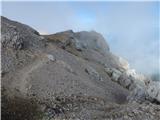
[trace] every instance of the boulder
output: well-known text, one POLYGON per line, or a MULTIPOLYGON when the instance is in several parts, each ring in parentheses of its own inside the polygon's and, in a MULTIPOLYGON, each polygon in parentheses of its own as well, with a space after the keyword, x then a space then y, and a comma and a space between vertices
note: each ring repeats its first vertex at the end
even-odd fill
POLYGON ((111 77, 112 76, 112 72, 113 72, 111 68, 109 68, 105 67, 104 69, 107 74, 111 77))
POLYGON ((126 76, 127 75, 123 73, 119 78, 118 80, 119 84, 128 89, 129 89, 129 88, 133 82, 133 81, 130 77, 126 76))
POLYGON ((122 73, 118 70, 114 68, 112 70, 112 77, 111 75, 112 80, 118 82, 118 80, 122 73))
POLYGON ((110 76, 113 81, 118 82, 119 77, 121 76, 122 72, 117 69, 113 68, 108 68, 106 67, 104 68, 106 73, 110 76))

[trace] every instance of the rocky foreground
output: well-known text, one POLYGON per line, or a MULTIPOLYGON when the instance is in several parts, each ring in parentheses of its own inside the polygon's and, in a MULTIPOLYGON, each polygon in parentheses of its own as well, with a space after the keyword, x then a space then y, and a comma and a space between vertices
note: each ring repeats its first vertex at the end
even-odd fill
POLYGON ((34 29, 28 26, 8 19, 4 17, 1 17, 1 42, 2 46, 1 57, 2 69, 1 73, 2 87, 2 120, 79 120, 160 120, 160 82, 155 82, 143 75, 137 74, 134 70, 129 68, 128 62, 122 58, 114 55, 111 52, 108 45, 102 35, 94 31, 89 32, 85 31, 75 33, 71 30, 49 35, 41 35, 34 29))

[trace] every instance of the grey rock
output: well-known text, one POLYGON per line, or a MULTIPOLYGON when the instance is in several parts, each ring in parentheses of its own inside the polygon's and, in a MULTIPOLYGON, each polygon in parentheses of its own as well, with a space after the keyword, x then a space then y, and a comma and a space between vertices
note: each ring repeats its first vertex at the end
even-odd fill
POLYGON ((147 93, 148 91, 149 97, 150 97, 157 100, 159 103, 160 101, 160 82, 152 82, 148 85, 147 89, 147 93))
POLYGON ((148 95, 145 88, 141 87, 142 86, 137 86, 133 91, 132 89, 131 93, 127 98, 129 102, 133 102, 134 101, 142 103, 143 102, 146 100, 146 96, 148 96, 148 95))
POLYGON ((156 101, 155 100, 160 103, 160 85, 157 81, 156 83, 152 82, 147 86, 144 86, 140 84, 134 83, 131 84, 131 87, 133 87, 129 89, 132 89, 131 93, 128 97, 128 100, 134 102, 132 101, 144 102, 146 100, 152 102, 156 101))
POLYGON ((6 32, 8 33, 6 33, 1 36, 2 44, 3 47, 7 47, 7 46, 14 49, 21 49, 23 45, 23 37, 21 36, 20 35, 16 30, 15 27, 9 27, 9 30, 6 32))
POLYGON ((104 68, 106 73, 111 77, 113 72, 111 68, 108 68, 106 67, 104 68))
POLYGON ((45 104, 47 106, 40 106, 40 109, 45 113, 44 120, 49 119, 68 119, 72 120, 76 119, 91 120, 95 119, 102 120, 104 119, 109 120, 138 120, 136 119, 145 120, 159 120, 160 110, 159 106, 151 103, 144 104, 149 97, 156 98, 159 100, 159 93, 151 89, 155 87, 150 86, 147 93, 146 87, 144 87, 144 83, 137 81, 131 77, 126 75, 125 70, 122 70, 118 63, 118 58, 111 53, 102 36, 95 32, 81 32, 75 33, 72 31, 67 31, 50 36, 54 42, 50 42, 45 36, 40 36, 38 32, 26 25, 3 18, 2 23, 2 34, 3 38, 2 53, 2 68, 6 67, 8 71, 2 69, 3 76, 2 79, 2 85, 5 89, 5 93, 14 97, 15 96, 27 98, 28 97, 32 97, 37 99, 39 103, 45 104), (133 90, 128 98, 131 102, 127 103, 126 98, 129 94, 129 90, 133 90), (43 46, 44 41, 46 42, 47 46, 43 46), (67 48, 66 49, 62 49, 61 45, 67 48), (73 50, 72 52, 67 51, 68 49, 73 50), (78 53, 76 55, 71 52, 78 53), (104 69, 105 70, 108 75, 105 74, 104 69), (141 104, 137 103, 141 101, 141 104), (98 82, 104 80, 103 82, 98 82), (76 72, 76 74, 72 74, 76 72))
POLYGON ((86 32, 88 31, 83 31, 81 32, 77 32, 75 35, 75 37, 81 42, 86 44, 84 45, 88 47, 86 48, 97 50, 100 52, 105 53, 107 51, 109 51, 109 47, 102 35, 94 31, 86 32))
POLYGON ((103 81, 102 78, 96 70, 90 66, 88 66, 85 70, 88 74, 92 76, 95 80, 98 80, 103 81))
POLYGON ((118 70, 114 68, 112 69, 113 73, 112 71, 112 77, 113 81, 114 81, 118 82, 118 80, 122 73, 118 70))
POLYGON ((121 75, 118 80, 119 84, 128 89, 129 89, 129 88, 132 83, 133 82, 131 78, 127 77, 126 74, 121 74, 121 75))
POLYGON ((72 41, 73 46, 79 51, 82 51, 84 48, 83 44, 77 39, 75 38, 73 38, 72 41))
POLYGON ((127 101, 131 101, 134 102, 132 101, 145 102, 143 101, 147 100, 151 102, 153 102, 155 100, 159 102, 160 102, 160 83, 158 82, 152 82, 147 79, 144 77, 142 77, 137 74, 132 74, 128 75, 128 71, 123 71, 123 73, 120 71, 114 68, 109 68, 105 67, 105 72, 110 76, 113 81, 118 83, 122 86, 126 88, 131 91, 131 92, 127 99, 129 100, 127 101))
POLYGON ((53 55, 49 54, 47 56, 48 59, 54 62, 55 61, 56 61, 55 57, 53 55))
POLYGON ((125 72, 123 70, 123 72, 119 70, 118 69, 105 67, 106 68, 104 68, 106 73, 110 76, 112 80, 118 83, 122 86, 128 89, 133 89, 137 86, 133 85, 134 79, 134 78, 130 76, 127 76, 125 72))
POLYGON ((60 32, 55 34, 47 35, 45 35, 45 37, 53 41, 55 41, 59 43, 60 45, 61 46, 65 48, 68 46, 76 47, 74 48, 78 50, 78 51, 82 51, 84 49, 90 49, 95 50, 101 53, 107 53, 105 52, 110 50, 109 49, 108 45, 102 35, 94 31, 89 32, 85 31, 75 33, 71 30, 67 30, 69 31, 60 32))
POLYGON ((2 38, 1 36, 2 44, 3 48, 11 48, 19 50, 20 49, 28 47, 29 48, 40 48, 44 47, 44 42, 40 39, 42 39, 37 31, 30 27, 26 25, 13 21, 10 20, 6 18, 1 16, 1 24, 2 28, 1 26, 2 38))
POLYGON ((118 82, 118 80, 122 73, 118 70, 114 68, 106 68, 105 66, 105 72, 110 76, 113 81, 118 82))

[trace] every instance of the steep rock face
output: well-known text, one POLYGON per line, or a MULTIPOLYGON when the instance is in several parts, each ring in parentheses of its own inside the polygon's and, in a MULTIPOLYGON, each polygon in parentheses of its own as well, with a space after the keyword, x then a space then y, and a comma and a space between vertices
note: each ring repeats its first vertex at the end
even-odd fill
MULTIPOLYGON (((128 103, 127 98, 132 90, 136 87, 137 84, 142 86, 147 83, 135 80, 135 78, 126 70, 129 70, 128 63, 111 53, 108 46, 105 42, 104 38, 98 33, 93 31, 89 32, 84 31, 76 33, 71 30, 49 35, 41 36, 33 29, 25 25, 2 17, 2 83, 3 93, 2 100, 5 104, 4 108, 5 115, 9 116, 10 111, 13 111, 9 104, 5 102, 13 101, 15 98, 23 98, 22 104, 25 101, 24 98, 30 99, 36 99, 43 118, 39 118, 38 120, 55 119, 70 119, 77 120, 75 119, 91 120, 96 119, 100 120, 107 119, 142 119, 159 120, 159 105, 157 108, 153 105, 140 104, 136 102, 128 103), (135 112, 134 109, 143 109, 135 112), (147 108, 143 108, 148 105, 151 109, 147 108), (149 110, 149 115, 144 113, 149 110), (10 96, 7 99, 6 96, 10 96), (112 106, 106 106, 110 104, 112 106), (7 110, 5 106, 8 106, 7 110), (137 113, 141 111, 141 114, 137 113)), ((22 106, 14 101, 12 104, 21 108, 24 108, 24 113, 25 111, 24 103, 22 106)), ((142 100, 143 89, 137 96, 142 100)), ((153 96, 156 94, 152 89, 149 90, 153 96)), ((31 120, 31 117, 23 119, 31 120)), ((16 119, 19 115, 15 114, 16 119)), ((11 112, 11 116, 15 116, 11 112)), ((23 115, 19 117, 22 119, 23 115)))

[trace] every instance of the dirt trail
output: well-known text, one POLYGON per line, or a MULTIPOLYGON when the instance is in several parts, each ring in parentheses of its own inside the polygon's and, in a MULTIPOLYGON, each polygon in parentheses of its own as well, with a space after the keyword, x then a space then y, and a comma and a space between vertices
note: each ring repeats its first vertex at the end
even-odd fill
POLYGON ((34 61, 30 64, 26 66, 18 71, 17 70, 16 76, 17 80, 15 81, 19 82, 18 87, 19 85, 18 89, 23 93, 26 94, 28 89, 30 89, 31 85, 27 86, 28 81, 29 83, 28 79, 29 75, 35 70, 41 67, 47 62, 48 62, 48 58, 44 55, 42 56, 41 56, 35 59, 37 60, 34 61))

